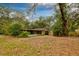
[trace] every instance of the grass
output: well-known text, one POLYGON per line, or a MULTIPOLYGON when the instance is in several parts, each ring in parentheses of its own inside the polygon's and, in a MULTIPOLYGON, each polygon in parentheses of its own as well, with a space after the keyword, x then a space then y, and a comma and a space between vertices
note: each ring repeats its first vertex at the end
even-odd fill
POLYGON ((64 56, 68 55, 69 57, 69 55, 74 56, 72 55, 76 56, 74 55, 78 56, 77 55, 79 56, 79 38, 77 37, 60 37, 46 36, 40 36, 25 38, 17 38, 9 36, 5 36, 1 35, 0 38, 0 55, 5 56, 55 56, 53 55, 57 56, 61 56, 64 55, 64 56))

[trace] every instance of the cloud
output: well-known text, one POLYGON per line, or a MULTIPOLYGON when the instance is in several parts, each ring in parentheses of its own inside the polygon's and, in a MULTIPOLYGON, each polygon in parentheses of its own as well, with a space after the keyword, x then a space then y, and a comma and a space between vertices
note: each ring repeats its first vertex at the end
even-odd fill
POLYGON ((16 12, 11 12, 9 15, 10 19, 11 18, 15 17, 16 12))
MULTIPOLYGON (((42 6, 46 7, 44 8, 48 8, 52 7, 52 9, 55 4, 56 6, 56 3, 37 3, 37 7, 42 6)), ((32 3, 31 6, 32 6, 36 3, 32 3)))
POLYGON ((30 19, 30 17, 28 16, 25 17, 26 19, 30 19))

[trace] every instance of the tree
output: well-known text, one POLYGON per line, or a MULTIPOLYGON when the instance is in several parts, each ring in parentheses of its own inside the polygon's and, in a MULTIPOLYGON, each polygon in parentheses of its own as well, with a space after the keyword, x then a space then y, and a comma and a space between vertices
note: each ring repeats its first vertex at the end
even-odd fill
MULTIPOLYGON (((68 35, 67 25, 67 21, 65 15, 66 12, 65 11, 66 4, 64 3, 60 3, 58 4, 60 9, 59 9, 61 13, 61 17, 62 21, 63 25, 62 23, 63 30, 63 34, 64 36, 68 35)), ((35 9, 35 7, 39 4, 33 4, 33 6, 30 11, 35 9)))
POLYGON ((47 25, 45 18, 44 20, 44 17, 39 17, 39 19, 32 22, 31 21, 31 26, 29 27, 34 28, 46 28, 46 24, 47 25))
POLYGON ((18 11, 11 9, 9 9, 9 8, 5 6, 1 6, 1 3, 0 6, 0 33, 3 34, 8 34, 8 30, 9 26, 13 23, 18 23, 22 25, 23 29, 26 27, 27 29, 26 25, 28 25, 28 21, 26 20, 24 15, 23 12, 18 11), (11 17, 10 15, 12 11, 13 12, 15 17, 11 17), (17 13, 14 13, 15 12, 17 13))
POLYGON ((8 31, 6 29, 8 28, 8 24, 9 25, 11 20, 9 19, 9 15, 10 11, 7 7, 3 6, 0 4, 0 31, 1 29, 0 33, 6 33, 8 31))
POLYGON ((69 15, 68 26, 68 28, 70 32, 74 31, 79 28, 79 19, 78 21, 79 17, 79 4, 78 3, 76 4, 74 3, 73 5, 73 3, 69 5, 69 12, 68 10, 69 15))
POLYGON ((59 7, 60 9, 62 22, 63 24, 62 23, 63 29, 63 35, 66 36, 68 35, 67 26, 67 21, 65 17, 65 10, 66 4, 64 3, 59 3, 59 7))
POLYGON ((8 31, 9 31, 10 35, 16 36, 20 34, 21 32, 22 26, 20 24, 16 23, 12 24, 11 24, 8 31))

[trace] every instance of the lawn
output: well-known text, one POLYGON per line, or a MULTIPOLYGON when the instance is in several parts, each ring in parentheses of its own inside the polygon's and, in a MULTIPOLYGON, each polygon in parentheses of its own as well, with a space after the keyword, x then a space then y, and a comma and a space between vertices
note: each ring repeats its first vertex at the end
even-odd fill
POLYGON ((77 37, 60 37, 46 36, 38 36, 34 37, 22 38, 18 38, 9 36, 5 36, 1 35, 0 38, 0 55, 3 56, 41 56, 39 55, 44 56, 55 56, 53 55, 58 56, 60 56, 65 55, 63 56, 68 55, 68 56, 71 55, 75 55, 73 56, 77 55, 76 56, 78 55, 79 57, 79 38, 77 37))

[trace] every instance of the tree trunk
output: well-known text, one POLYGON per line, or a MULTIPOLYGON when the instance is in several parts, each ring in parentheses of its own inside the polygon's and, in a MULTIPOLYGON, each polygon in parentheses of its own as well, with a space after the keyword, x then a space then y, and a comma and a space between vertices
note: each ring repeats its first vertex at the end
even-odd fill
POLYGON ((67 21, 65 17, 64 9, 66 5, 64 4, 66 3, 59 3, 59 6, 61 14, 61 19, 63 23, 62 25, 63 27, 63 35, 66 36, 68 35, 67 28, 67 21))

